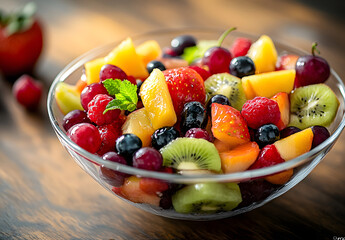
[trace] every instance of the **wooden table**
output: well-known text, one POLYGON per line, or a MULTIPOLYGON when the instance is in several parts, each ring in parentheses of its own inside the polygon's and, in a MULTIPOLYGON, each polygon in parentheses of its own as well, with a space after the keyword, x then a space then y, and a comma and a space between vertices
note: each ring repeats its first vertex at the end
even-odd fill
MULTIPOLYGON (((195 222, 171 220, 146 213, 123 202, 106 191, 77 166, 60 144, 49 123, 44 100, 38 112, 32 113, 27 112, 16 103, 11 94, 11 85, 1 77, 0 89, 0 239, 304 239, 345 239, 345 167, 344 154, 345 134, 342 134, 330 153, 326 157, 307 178, 283 196, 256 210, 233 218, 209 222, 195 222)), ((236 25, 241 31, 267 35, 307 50, 313 41, 318 41, 322 55, 341 76, 345 78, 345 31, 345 20, 338 15, 340 7, 344 10, 344 1, 327 1, 328 7, 313 8, 298 1, 251 0, 243 1, 157 1, 97 1, 85 0, 69 1, 37 0, 39 15, 44 25, 45 35, 45 45, 44 52, 37 67, 36 77, 44 82, 47 90, 57 73, 71 60, 94 47, 152 30, 190 26, 227 28, 236 25)), ((14 0, 1 0, 0 8, 12 9, 21 5, 26 1, 14 0)))

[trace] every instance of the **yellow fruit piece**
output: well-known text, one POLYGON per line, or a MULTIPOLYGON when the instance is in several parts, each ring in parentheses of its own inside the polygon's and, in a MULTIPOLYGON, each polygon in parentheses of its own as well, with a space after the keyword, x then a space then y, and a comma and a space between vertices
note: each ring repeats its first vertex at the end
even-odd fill
POLYGON ((104 58, 99 58, 95 59, 84 64, 85 69, 86 81, 88 85, 94 83, 96 83, 100 81, 99 75, 102 67, 105 63, 104 58))
POLYGON ((275 146, 282 159, 286 161, 290 160, 299 156, 309 151, 310 151, 312 145, 313 137, 313 132, 311 128, 308 128, 304 130, 293 134, 274 143, 275 146))
POLYGON ((104 59, 106 64, 111 64, 116 66, 120 68, 128 75, 130 75, 136 78, 145 79, 148 75, 147 69, 146 68, 143 62, 139 56, 136 52, 135 47, 131 39, 132 38, 128 38, 122 42, 109 53, 104 59))
POLYGON ((126 120, 122 126, 122 130, 123 134, 127 133, 131 133, 134 134, 140 138, 142 142, 143 147, 145 147, 150 146, 151 142, 151 136, 154 132, 155 131, 152 126, 149 116, 145 108, 141 108, 131 113, 127 116, 126 120))
POLYGON ((136 51, 139 56, 142 60, 145 66, 151 61, 158 58, 161 54, 161 49, 157 41, 153 40, 148 40, 141 44, 136 48, 136 51))
POLYGON ((252 44, 247 54, 253 61, 255 65, 256 70, 255 72, 256 74, 261 73, 274 71, 277 60, 278 55, 275 47, 273 42, 270 37, 266 35, 262 35, 257 41, 252 44))
POLYGON ((59 82, 57 86, 55 92, 55 99, 59 108, 61 112, 65 115, 71 111, 74 110, 78 109, 80 110, 84 110, 81 104, 80 97, 80 93, 77 91, 76 87, 66 83, 62 82, 59 82))
POLYGON ((276 93, 283 92, 290 93, 293 89, 295 77, 295 70, 293 69, 291 70, 287 70, 277 71, 259 74, 247 76, 242 78, 242 83, 247 99, 251 99, 256 96, 260 96, 269 98, 273 97, 276 93))
POLYGON ((177 119, 176 115, 170 94, 165 79, 164 74, 158 69, 154 69, 150 75, 143 83, 140 89, 140 95, 144 106, 146 110, 151 121, 152 125, 155 130, 161 128, 161 127, 172 126, 176 123, 177 119))

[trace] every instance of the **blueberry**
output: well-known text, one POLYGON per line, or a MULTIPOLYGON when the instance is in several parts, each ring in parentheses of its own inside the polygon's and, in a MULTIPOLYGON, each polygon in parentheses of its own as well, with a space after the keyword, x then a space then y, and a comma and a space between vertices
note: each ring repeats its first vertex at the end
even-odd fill
POLYGON ((181 123, 180 128, 181 126, 181 131, 184 135, 189 129, 194 128, 205 128, 207 124, 208 118, 205 107, 199 102, 195 101, 193 101, 185 104, 181 114, 181 123))
POLYGON ((162 71, 166 70, 166 69, 163 63, 159 61, 155 60, 151 61, 147 64, 147 68, 146 66, 148 72, 150 73, 154 70, 153 69, 157 68, 161 70, 162 71))
POLYGON ((277 126, 273 124, 267 124, 258 128, 255 134, 255 140, 261 148, 262 148, 267 145, 271 144, 280 139, 280 134, 279 130, 277 126))
POLYGON ((173 140, 179 137, 180 135, 178 131, 173 127, 162 127, 164 128, 157 129, 153 134, 151 137, 152 142, 151 140, 152 147, 153 147, 158 150, 165 146, 166 145, 173 140))
POLYGON ((255 74, 255 67, 254 63, 251 58, 250 58, 247 56, 242 56, 234 58, 233 58, 230 63, 229 70, 230 68, 230 74, 231 74, 240 78, 242 78, 242 77, 255 74))
POLYGON ((195 37, 194 37, 190 35, 182 35, 175 38, 171 41, 171 48, 176 54, 177 55, 181 55, 184 51, 185 48, 189 47, 196 46, 196 41, 195 37))
POLYGON ((211 107, 212 103, 218 103, 223 105, 227 105, 231 106, 231 105, 228 98, 225 96, 220 94, 216 94, 218 95, 215 95, 208 101, 206 106, 208 115, 212 114, 211 113, 211 107))
POLYGON ((140 138, 133 134, 125 134, 117 138, 115 147, 118 154, 125 157, 129 165, 131 165, 131 163, 132 155, 138 150, 142 147, 142 142, 140 138))

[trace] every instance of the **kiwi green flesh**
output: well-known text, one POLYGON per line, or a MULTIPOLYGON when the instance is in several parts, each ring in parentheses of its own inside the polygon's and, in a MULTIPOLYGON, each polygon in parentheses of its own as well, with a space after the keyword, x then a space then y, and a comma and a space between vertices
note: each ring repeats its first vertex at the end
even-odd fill
POLYGON ((163 157, 163 166, 170 167, 180 170, 189 170, 206 169, 212 171, 219 172, 221 169, 221 160, 219 156, 218 152, 214 145, 208 141, 203 139, 191 138, 177 138, 161 149, 160 151, 163 157))
POLYGON ((318 125, 326 127, 330 125, 334 119, 336 115, 339 104, 339 102, 335 94, 327 85, 323 84, 316 84, 298 88, 290 95, 290 121, 289 126, 294 126, 303 129, 313 126, 318 125))
POLYGON ((211 213, 216 212, 229 211, 235 208, 242 200, 241 194, 239 186, 235 183, 199 183, 197 184, 189 185, 176 192, 172 197, 172 203, 174 208, 177 212, 184 213, 211 213))
POLYGON ((209 99, 213 96, 219 94, 221 94, 225 96, 229 99, 231 106, 237 109, 237 110, 241 110, 243 105, 246 101, 247 100, 243 89, 241 79, 234 76, 228 73, 218 73, 220 74, 215 74, 208 78, 205 82, 205 88, 207 95, 207 99, 209 99))

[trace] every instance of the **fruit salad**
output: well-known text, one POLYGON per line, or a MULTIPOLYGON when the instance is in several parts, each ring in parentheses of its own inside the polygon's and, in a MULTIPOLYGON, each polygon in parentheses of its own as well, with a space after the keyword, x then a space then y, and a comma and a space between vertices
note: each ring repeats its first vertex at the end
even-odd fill
MULTIPOLYGON (((283 163, 308 152, 330 137, 329 127, 337 114, 339 102, 334 92, 326 84, 330 74, 329 63, 318 54, 317 43, 313 43, 311 54, 302 56, 291 54, 279 54, 272 39, 265 34, 254 41, 243 37, 234 39, 230 46, 223 43, 235 28, 231 28, 223 33, 219 38, 210 40, 198 39, 191 35, 176 36, 169 46, 161 46, 153 39, 135 46, 131 38, 127 38, 105 56, 85 63, 84 73, 75 85, 59 82, 55 91, 55 100, 64 117, 62 127, 70 139, 85 150, 100 157, 105 161, 114 162, 140 169, 168 174, 191 175, 210 175, 235 173, 264 168, 283 163)), ((289 181, 294 176, 294 168, 259 178, 238 182, 173 183, 158 179, 128 174, 100 165, 99 175, 103 182, 107 183, 115 194, 134 203, 150 205, 184 214, 206 214, 231 211, 265 199, 274 191, 289 181)))

